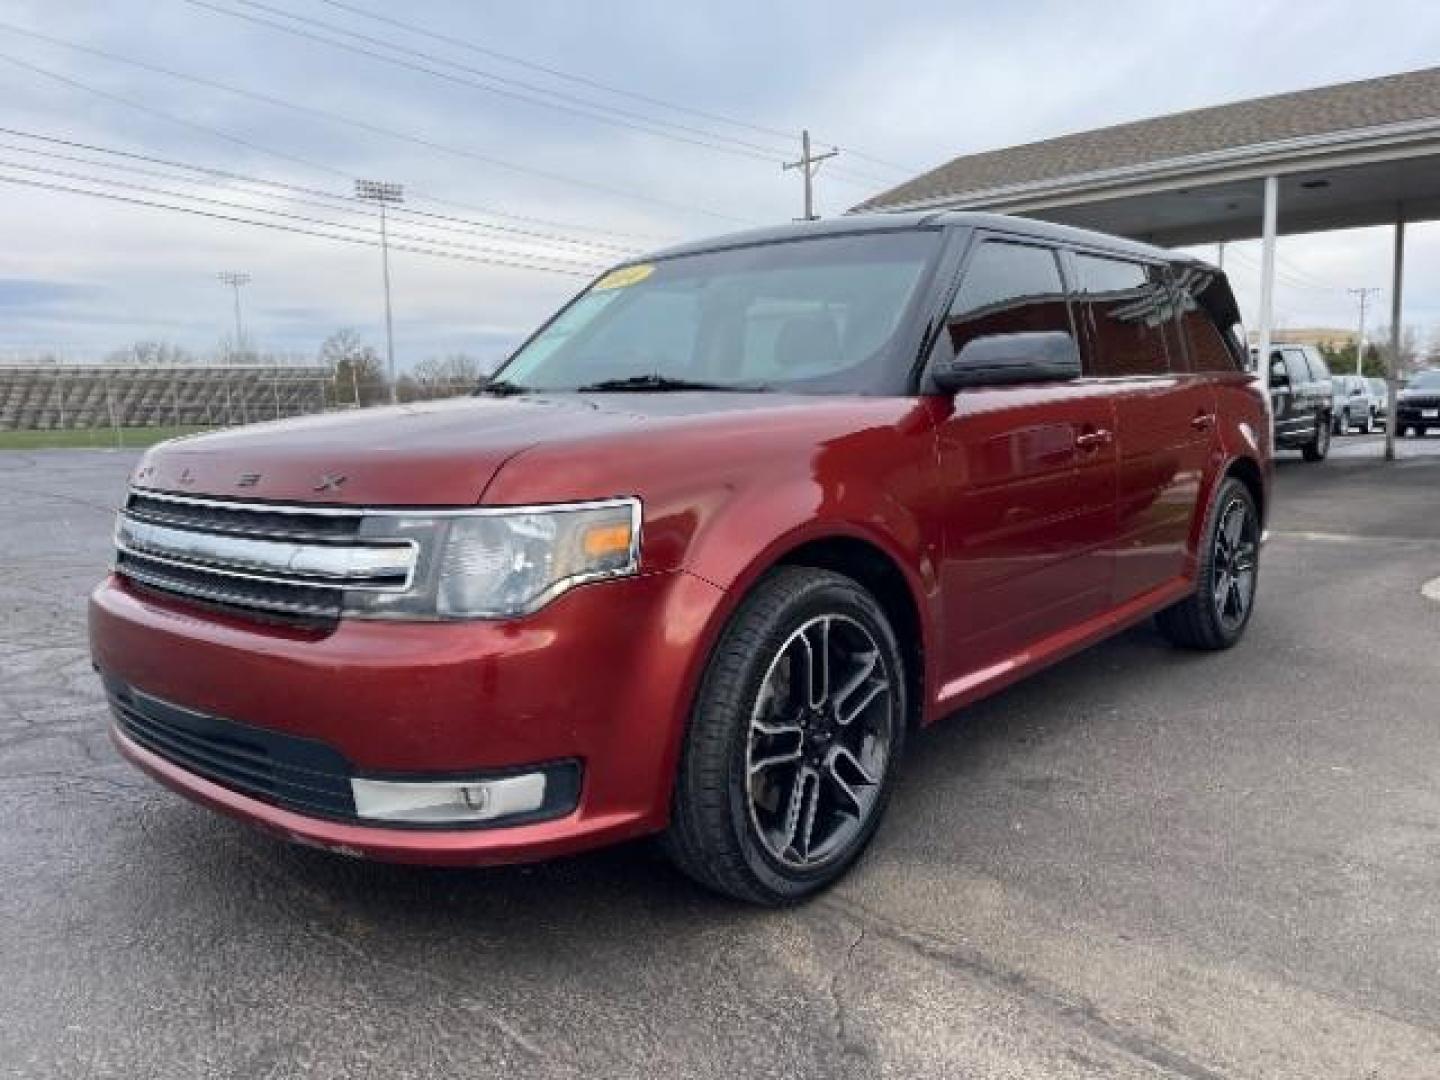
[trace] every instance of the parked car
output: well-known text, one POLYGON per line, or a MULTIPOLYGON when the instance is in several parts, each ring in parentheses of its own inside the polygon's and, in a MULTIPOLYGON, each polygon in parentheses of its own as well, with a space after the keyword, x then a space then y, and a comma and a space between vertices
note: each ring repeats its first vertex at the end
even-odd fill
POLYGON ((1389 389, 1386 380, 1378 377, 1370 377, 1366 380, 1370 386, 1372 395, 1375 401, 1377 409, 1375 417, 1375 423, 1383 427, 1388 421, 1389 389))
POLYGON ((1270 355, 1270 387, 1273 423, 1273 443, 1278 448, 1300 449, 1305 460, 1315 462, 1324 460, 1328 454, 1332 431, 1333 392, 1331 375, 1323 357, 1317 349, 1308 346, 1286 345, 1273 349, 1270 355))
POLYGON ((1397 395, 1397 432, 1402 436, 1413 433, 1418 436, 1424 436, 1429 429, 1440 429, 1440 368, 1419 373, 1408 381, 1406 385, 1397 395))
POLYGON ((652 833, 699 882, 756 903, 792 902, 833 882, 867 845, 890 797, 909 732, 1150 615, 1177 646, 1223 650, 1241 638, 1253 611, 1271 468, 1263 396, 1246 366, 1231 289, 1215 267, 1149 246, 1028 220, 932 212, 799 224, 677 247, 602 275, 525 343, 477 397, 287 421, 163 443, 139 462, 117 524, 116 564, 90 601, 91 650, 114 710, 113 738, 129 760, 188 797, 293 840, 343 853, 422 864, 486 864, 545 858, 652 833))
POLYGON ((1382 407, 1383 397, 1377 399, 1368 379, 1357 375, 1332 375, 1332 398, 1331 413, 1334 434, 1345 434, 1357 426, 1365 435, 1374 431, 1377 415, 1382 407))

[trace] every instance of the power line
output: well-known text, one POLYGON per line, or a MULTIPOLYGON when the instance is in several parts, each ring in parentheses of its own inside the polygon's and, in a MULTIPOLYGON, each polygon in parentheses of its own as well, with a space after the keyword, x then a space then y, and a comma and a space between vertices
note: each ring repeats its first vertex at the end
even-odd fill
POLYGON ((501 84, 497 86, 458 77, 448 73, 253 15, 220 7, 205 0, 183 0, 191 5, 375 59, 514 99, 696 145, 768 161, 778 160, 779 152, 767 146, 605 105, 484 70, 315 19, 281 10, 255 0, 235 0, 231 2, 352 38, 431 63, 443 64, 475 76, 501 84), (687 134, 676 135, 639 124, 660 125, 687 134), (547 101, 536 94, 554 97, 557 101, 547 101), (732 145, 718 145, 716 139, 732 145))
POLYGON ((1345 291, 1344 287, 1336 285, 1325 280, 1310 272, 1297 267, 1277 255, 1277 261, 1295 278, 1312 283, 1315 287, 1337 292, 1345 291))
POLYGON ((766 135, 784 139, 792 139, 793 133, 682 105, 524 59, 480 45, 465 39, 435 32, 413 23, 406 22, 337 0, 319 0, 331 7, 428 38, 564 80, 635 100, 766 135))
MULTIPOLYGON (((361 204, 355 198, 321 190, 173 160, 112 149, 73 140, 44 136, 0 126, 0 133, 62 146, 198 173, 203 177, 233 181, 274 189, 281 193, 295 192, 311 198, 299 198, 284 193, 279 197, 299 205, 311 205, 328 209, 350 209, 361 204)), ((407 218, 418 218, 417 225, 427 229, 461 235, 481 235, 477 230, 493 231, 608 253, 632 255, 637 249, 574 239, 556 235, 405 208, 400 211, 407 218), (446 224, 432 225, 423 219, 435 219, 446 224)), ((196 178, 139 167, 1 142, 0 148, 56 160, 156 178, 192 183, 197 182, 196 178)), ((263 194, 239 188, 230 188, 248 194, 263 194)))
MULTIPOLYGON (((1278 259, 1275 274, 1276 281, 1294 290, 1332 294, 1343 293, 1342 289, 1325 285, 1313 284, 1300 279, 1278 265, 1278 259)), ((1258 262, 1244 252, 1227 248, 1227 257, 1234 258, 1254 272, 1259 272, 1261 268, 1258 262)))
MULTIPOLYGON (((466 39, 440 33, 339 0, 319 0, 328 6, 430 39, 542 73, 560 79, 638 101, 788 141, 795 133, 742 120, 619 87, 609 83, 541 64, 477 44, 466 39)), ((847 146, 837 147, 849 156, 909 175, 919 170, 864 153, 847 146)))
MULTIPOLYGON (((260 207, 102 177, 95 177, 69 171, 0 160, 0 166, 31 173, 153 195, 182 199, 198 203, 262 214, 267 216, 322 225, 332 228, 360 232, 371 232, 368 227, 260 207)), ((591 271, 599 270, 601 264, 594 262, 585 263, 558 257, 520 251, 511 251, 405 233, 392 233, 396 238, 429 246, 473 252, 514 260, 530 260, 591 271)))
MULTIPOLYGON (((43 181, 31 180, 0 174, 0 182, 27 187, 80 195, 125 204, 181 213, 204 218, 292 233, 339 242, 378 248, 378 242, 357 237, 337 235, 307 228, 274 222, 263 221, 103 192, 94 191, 43 181)), ((590 276, 586 272, 539 266, 397 244, 392 246, 396 249, 432 257, 518 269, 524 269, 582 277, 590 276)))
MULTIPOLYGON (((507 161, 466 148, 453 146, 337 113, 312 107, 76 43, 0 21, 0 28, 65 48, 175 79, 356 128, 440 152, 473 160, 511 171, 584 188, 627 199, 651 203, 687 213, 696 213, 745 225, 753 222, 706 208, 678 203, 507 161)), ((132 102, 10 56, 0 55, 0 59, 158 115, 217 134, 214 130, 132 102)), ((270 153, 339 175, 347 175, 340 170, 318 165, 284 152, 265 149, 240 138, 222 134, 224 138, 263 152, 270 153)))
MULTIPOLYGON (((183 0, 190 5, 241 20, 474 89, 694 146, 777 164, 783 152, 723 134, 636 113, 544 88, 340 27, 327 22, 284 11, 254 0, 231 0, 238 4, 353 38, 435 64, 445 65, 491 82, 481 82, 430 67, 251 14, 222 7, 205 0, 183 0), (534 95, 548 95, 560 100, 549 101, 534 95)), ((890 182, 850 171, 850 176, 838 171, 836 177, 864 187, 890 182)))

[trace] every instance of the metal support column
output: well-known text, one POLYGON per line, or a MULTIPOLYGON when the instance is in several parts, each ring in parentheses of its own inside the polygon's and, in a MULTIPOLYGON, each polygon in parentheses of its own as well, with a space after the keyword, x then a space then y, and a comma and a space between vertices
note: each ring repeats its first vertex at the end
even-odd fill
POLYGON ((1268 404, 1270 400, 1270 359, 1273 316, 1273 305, 1278 199, 1278 178, 1272 175, 1264 178, 1260 297, 1257 371, 1268 404))
POLYGON ((1397 204, 1394 231, 1394 242, 1391 290, 1391 336, 1390 359, 1387 368, 1387 416, 1384 460, 1391 461, 1395 460, 1395 432, 1397 420, 1397 402, 1401 360, 1405 226, 1404 207, 1397 204))

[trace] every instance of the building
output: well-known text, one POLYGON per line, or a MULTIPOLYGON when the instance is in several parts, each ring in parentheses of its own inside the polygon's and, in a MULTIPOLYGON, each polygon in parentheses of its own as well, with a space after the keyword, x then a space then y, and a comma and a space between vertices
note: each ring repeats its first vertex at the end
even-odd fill
MULTIPOLYGON (((1325 328, 1274 328, 1271 334, 1272 344, 1310 345, 1318 348, 1336 350, 1353 347, 1356 341, 1357 333, 1355 329, 1325 328)), ((1249 335, 1253 344, 1258 344, 1258 334, 1252 331, 1249 335)))

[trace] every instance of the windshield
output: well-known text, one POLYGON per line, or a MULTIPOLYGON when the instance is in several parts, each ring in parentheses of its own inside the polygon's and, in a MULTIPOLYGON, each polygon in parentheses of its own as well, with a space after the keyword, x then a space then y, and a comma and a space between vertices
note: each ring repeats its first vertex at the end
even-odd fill
POLYGON ((1418 374, 1412 378, 1407 386, 1407 389, 1418 390, 1435 390, 1440 389, 1440 371, 1426 371, 1418 374))
POLYGON ((544 391, 587 389, 639 390, 708 388, 826 393, 902 393, 910 366, 890 356, 906 312, 941 241, 938 231, 910 231, 825 237, 689 255, 621 267, 603 276, 522 347, 494 377, 503 384, 544 391))

